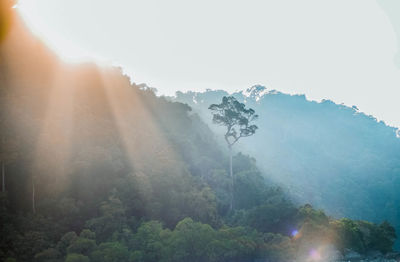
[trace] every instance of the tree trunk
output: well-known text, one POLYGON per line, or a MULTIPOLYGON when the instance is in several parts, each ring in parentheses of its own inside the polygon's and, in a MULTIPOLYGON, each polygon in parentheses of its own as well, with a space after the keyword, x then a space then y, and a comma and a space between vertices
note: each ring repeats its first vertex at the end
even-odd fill
POLYGON ((35 204, 35 191, 34 178, 32 178, 32 209, 33 213, 36 213, 35 204))
POLYGON ((233 147, 229 146, 230 165, 230 177, 231 181, 230 190, 231 191, 230 194, 231 194, 230 199, 230 206, 229 211, 231 211, 233 210, 234 198, 234 181, 233 177, 232 160, 232 148, 233 147))
POLYGON ((2 161, 1 166, 2 172, 1 170, 2 174, 2 192, 5 192, 5 165, 4 161, 2 161))

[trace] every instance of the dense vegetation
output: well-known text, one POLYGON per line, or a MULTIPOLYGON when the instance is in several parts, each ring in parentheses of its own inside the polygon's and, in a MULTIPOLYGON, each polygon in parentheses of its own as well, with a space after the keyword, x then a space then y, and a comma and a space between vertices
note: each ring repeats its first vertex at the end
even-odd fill
MULTIPOLYGON (((307 205, 297 209, 279 188, 267 185, 255 164, 255 160, 243 154, 237 154, 234 158, 235 187, 234 192, 236 203, 234 212, 229 213, 229 192, 228 157, 225 151, 221 151, 208 127, 184 104, 168 102, 164 99, 156 97, 152 90, 129 84, 128 80, 117 73, 113 77, 123 80, 120 84, 129 91, 123 97, 141 102, 141 106, 132 108, 123 118, 123 123, 130 123, 126 130, 113 121, 118 118, 94 106, 103 106, 93 98, 100 96, 97 88, 87 90, 83 86, 81 92, 89 92, 90 101, 76 101, 78 107, 73 116, 75 129, 71 134, 69 159, 57 158, 57 152, 62 143, 55 142, 51 131, 58 124, 57 119, 46 118, 49 133, 41 136, 40 146, 45 146, 46 150, 38 150, 34 136, 43 125, 44 117, 37 116, 35 125, 31 119, 33 110, 13 96, 15 100, 7 105, 8 111, 20 110, 10 118, 2 118, 12 132, 2 132, 3 138, 13 137, 20 145, 6 148, 17 152, 13 161, 7 164, 6 192, 2 193, 2 258, 15 257, 19 261, 82 261, 250 261, 259 258, 269 258, 276 261, 307 255, 310 247, 334 244, 343 251, 346 247, 362 252, 372 249, 386 252, 390 250, 395 237, 393 228, 385 223, 378 225, 348 220, 334 220, 307 205), (291 236, 294 230, 298 231, 299 237, 291 236), (33 188, 37 194, 33 200, 33 188), (123 136, 129 130, 128 137, 123 136)), ((113 92, 119 92, 117 87, 113 85, 113 92)), ((58 142, 64 139, 57 134, 58 142)))
MULTIPOLYGON (((255 86, 245 91, 234 93, 233 96, 255 110, 260 117, 257 123, 260 129, 253 137, 248 138, 246 142, 237 144, 241 150, 255 157, 259 166, 269 178, 288 190, 294 200, 303 203, 310 203, 319 208, 323 208, 330 215, 337 217, 349 217, 355 219, 363 219, 379 222, 386 219, 400 229, 400 195, 398 191, 400 184, 400 140, 397 134, 398 130, 359 111, 356 106, 350 107, 336 104, 328 100, 320 102, 310 101, 303 95, 289 95, 260 86, 255 86)), ((174 100, 186 103, 192 107, 210 127, 215 127, 210 120, 210 114, 207 109, 209 104, 218 102, 228 92, 209 90, 205 92, 178 93, 174 100)), ((214 131, 221 133, 224 131, 215 128, 214 131)))
POLYGON ((53 57, 44 47, 29 36, 18 24, 1 47, 0 110, 1 163, 4 168, 4 180, 0 197, 0 261, 132 262, 181 261, 254 261, 258 259, 273 261, 287 261, 294 258, 308 257, 311 251, 320 253, 322 257, 330 255, 332 245, 343 252, 348 248, 360 252, 371 250, 390 251, 395 237, 394 229, 386 222, 379 224, 346 219, 336 220, 307 205, 299 207, 291 202, 283 191, 266 180, 250 156, 238 153, 233 160, 235 208, 229 212, 229 158, 208 127, 188 105, 168 101, 155 95, 152 90, 144 85, 135 85, 117 69, 102 69, 92 65, 66 66, 53 57))

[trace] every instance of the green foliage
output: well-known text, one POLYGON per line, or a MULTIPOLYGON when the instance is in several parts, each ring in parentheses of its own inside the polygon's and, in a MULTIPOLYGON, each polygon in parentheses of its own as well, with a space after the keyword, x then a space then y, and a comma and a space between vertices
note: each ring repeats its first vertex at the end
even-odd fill
POLYGON ((252 227, 256 229, 261 232, 269 232, 290 234, 289 229, 295 225, 295 216, 298 210, 290 204, 285 201, 278 201, 276 202, 266 203, 255 207, 245 212, 241 211, 235 213, 235 214, 232 218, 232 224, 237 225, 247 225, 252 227))
POLYGON ((96 234, 90 230, 89 229, 85 229, 83 230, 82 230, 79 236, 81 237, 79 238, 83 238, 95 240, 96 238, 96 234))
MULTIPOLYGON (((232 93, 222 90, 208 90, 204 92, 178 92, 170 100, 186 103, 218 134, 225 134, 225 129, 211 124, 209 104, 219 103, 224 96, 231 96, 255 110, 259 115, 257 135, 247 139, 246 143, 240 144, 240 150, 249 152, 257 159, 259 167, 266 171, 269 179, 288 189, 288 193, 299 203, 310 203, 323 209, 336 217, 355 217, 373 221, 388 220, 395 228, 400 229, 400 214, 399 209, 400 195, 398 191, 400 184, 400 142, 398 129, 358 110, 356 106, 351 107, 325 100, 318 102, 307 99, 305 95, 292 95, 269 89, 263 86, 255 85, 243 91, 232 93), (352 204, 348 205, 350 198, 352 204)), ((400 248, 400 240, 395 247, 400 248)), ((226 142, 220 139, 221 144, 226 142)))
POLYGON ((215 234, 214 230, 208 225, 203 224, 194 222, 191 218, 186 218, 179 222, 170 236, 168 243, 168 248, 166 252, 166 257, 170 258, 170 261, 208 261, 209 251, 209 245, 211 241, 215 238, 214 234, 215 234))
POLYGON ((362 233, 356 222, 346 218, 339 220, 333 222, 333 225, 338 235, 338 249, 339 247, 342 251, 345 247, 350 248, 358 252, 365 252, 365 249, 362 238, 362 233))
POLYGON ((70 254, 68 254, 65 260, 65 262, 90 262, 90 261, 89 257, 79 254, 76 254, 72 253, 70 254))
POLYGON ((238 227, 231 228, 227 227, 224 227, 219 230, 219 241, 218 245, 222 245, 222 249, 218 250, 217 257, 219 256, 223 258, 223 261, 245 261, 250 260, 256 256, 258 252, 260 241, 259 236, 256 231, 250 228, 238 227))
POLYGON ((52 248, 50 248, 36 254, 34 257, 36 262, 58 262, 63 260, 61 260, 62 256, 61 253, 56 249, 52 248))
POLYGON ((132 252, 131 259, 132 262, 143 262, 144 260, 143 256, 143 252, 136 250, 132 252))
POLYGON ((161 233, 163 229, 161 223, 156 221, 151 221, 142 224, 138 229, 137 233, 134 237, 134 245, 135 249, 140 251, 140 254, 136 253, 135 257, 140 257, 140 261, 149 262, 154 262, 159 261, 162 257, 162 250, 163 246, 162 242, 161 233))
POLYGON ((34 255, 50 247, 51 243, 43 232, 37 231, 28 231, 22 235, 18 235, 15 241, 14 245, 15 245, 22 260, 29 260, 29 259, 34 257, 34 255))
POLYGON ((386 253, 392 251, 392 247, 396 238, 395 229, 386 221, 385 221, 378 225, 365 221, 357 221, 357 225, 361 232, 362 232, 363 238, 362 238, 365 250, 377 250, 383 253, 386 253))
POLYGON ((121 243, 117 242, 107 242, 100 244, 97 250, 93 252, 92 253, 90 257, 92 261, 101 262, 129 262, 130 260, 130 252, 129 252, 127 247, 123 246, 121 243))
POLYGON ((374 239, 372 247, 373 248, 382 252, 385 253, 392 251, 392 248, 396 239, 396 235, 395 228, 386 221, 383 221, 375 231, 375 234, 373 238, 374 239))
POLYGON ((86 222, 86 226, 92 230, 94 235, 101 241, 109 240, 113 233, 117 231, 121 231, 124 226, 126 222, 125 211, 121 201, 117 197, 112 194, 107 201, 102 202, 100 208, 101 216, 91 219, 86 222))
POLYGON ((301 222, 304 223, 311 223, 319 225, 328 225, 329 221, 329 219, 322 210, 317 210, 313 209, 311 205, 307 204, 306 204, 299 209, 298 216, 301 222))
MULTIPOLYGON (((235 176, 235 181, 234 185, 235 195, 240 196, 240 197, 236 199, 236 209, 249 209, 253 207, 259 206, 268 202, 276 202, 283 201, 280 199, 276 199, 276 197, 284 197, 282 193, 279 188, 274 188, 273 186, 267 187, 266 184, 267 182, 258 169, 256 165, 255 159, 247 155, 243 155, 242 153, 239 153, 233 157, 233 168, 235 176)), ((286 202, 285 205, 289 206, 289 202, 286 202)))
POLYGON ((260 256, 267 259, 267 261, 291 261, 293 258, 293 254, 295 254, 295 247, 292 240, 287 236, 280 235, 280 234, 267 233, 263 235, 263 243, 260 256))
MULTIPOLYGON (((13 256, 20 262, 40 261, 95 262, 170 262, 193 261, 227 262, 263 260, 290 261, 300 252, 302 246, 320 241, 333 242, 343 248, 376 249, 385 252, 390 250, 395 236, 393 228, 388 223, 363 225, 356 221, 336 221, 310 206, 296 208, 283 191, 264 179, 253 158, 242 154, 235 155, 233 168, 235 179, 233 188, 228 166, 229 156, 222 150, 208 126, 185 104, 173 103, 155 95, 150 88, 133 84, 117 70, 101 73, 97 69, 89 67, 80 72, 65 78, 68 88, 41 85, 37 90, 21 84, 20 95, 14 94, 13 88, 0 87, 5 103, 0 103, 1 112, 13 112, 12 117, 7 117, 7 129, 0 128, 0 137, 11 134, 18 140, 18 146, 13 147, 13 160, 7 162, 7 193, 0 194, 0 261, 13 256), (48 104, 47 97, 48 93, 63 94, 50 102, 55 105, 69 103, 66 118, 73 123, 67 127, 61 117, 66 112, 48 112, 42 106, 48 104), (31 214, 31 179, 33 175, 35 179, 37 213, 31 214), (229 212, 231 190, 234 190, 236 204, 234 212, 229 212), (289 238, 291 228, 299 228, 300 238, 289 238), (363 228, 368 228, 368 235, 363 228)), ((227 136, 231 143, 242 137, 254 134, 257 126, 250 124, 256 117, 255 112, 232 98, 225 98, 221 104, 213 106, 215 122, 228 126, 227 136)))
POLYGON ((78 237, 76 233, 74 232, 68 232, 59 240, 57 244, 57 248, 61 253, 65 255, 67 251, 67 249, 70 245, 76 241, 78 237))
POLYGON ((218 210, 220 214, 225 214, 229 207, 230 196, 229 193, 230 182, 227 171, 223 169, 211 169, 203 179, 212 189, 216 197, 217 209, 218 210))
POLYGON ((84 255, 88 256, 90 253, 96 249, 96 244, 95 240, 79 237, 72 243, 71 244, 67 249, 67 253, 75 253, 84 255))
POLYGON ((225 134, 225 139, 229 146, 231 146, 237 142, 241 137, 245 137, 250 136, 254 134, 258 127, 255 125, 251 125, 251 122, 257 119, 259 115, 256 115, 254 110, 250 108, 248 109, 245 108, 245 104, 238 101, 232 96, 223 96, 221 104, 211 104, 209 107, 213 114, 213 122, 217 124, 222 125, 227 127, 227 131, 225 134))
POLYGON ((240 227, 234 228, 224 227, 218 230, 214 229, 208 225, 193 221, 191 218, 185 218, 177 224, 174 230, 163 229, 160 223, 153 221, 143 223, 135 237, 136 241, 135 250, 132 254, 133 261, 142 261, 146 262, 157 261, 173 262, 186 261, 247 261, 248 259, 256 257, 262 240, 259 234, 252 230, 240 227))

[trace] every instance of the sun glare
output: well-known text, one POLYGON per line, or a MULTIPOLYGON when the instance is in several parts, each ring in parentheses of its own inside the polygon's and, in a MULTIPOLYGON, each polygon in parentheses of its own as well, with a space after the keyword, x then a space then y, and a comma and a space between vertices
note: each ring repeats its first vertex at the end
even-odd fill
MULTIPOLYGON (((40 0, 20 0, 14 7, 22 18, 28 28, 37 36, 64 61, 70 63, 94 62, 98 64, 108 64, 111 62, 89 49, 82 47, 82 45, 75 43, 77 42, 56 17, 57 12, 53 12, 59 10, 55 7, 59 1, 40 0), (52 23, 47 22, 52 20, 52 23)), ((79 8, 78 3, 76 3, 73 7, 77 9, 79 8)), ((71 20, 71 24, 79 22, 77 21, 71 20)))

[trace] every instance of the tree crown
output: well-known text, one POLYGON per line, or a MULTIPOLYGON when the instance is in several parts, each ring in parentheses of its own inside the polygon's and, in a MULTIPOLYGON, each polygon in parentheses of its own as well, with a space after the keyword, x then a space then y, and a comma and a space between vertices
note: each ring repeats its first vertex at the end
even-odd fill
POLYGON ((253 109, 250 108, 246 109, 245 104, 238 101, 232 96, 224 96, 222 100, 221 104, 213 104, 209 106, 209 109, 212 110, 213 118, 213 122, 217 124, 222 125, 227 127, 227 131, 225 135, 225 139, 228 145, 231 146, 237 142, 241 137, 245 137, 253 135, 258 128, 258 127, 250 122, 257 120, 258 116, 253 109))

